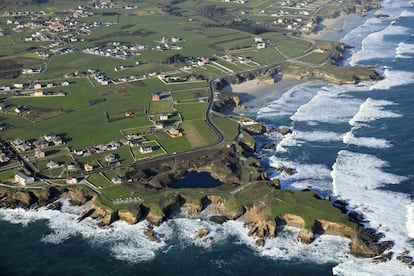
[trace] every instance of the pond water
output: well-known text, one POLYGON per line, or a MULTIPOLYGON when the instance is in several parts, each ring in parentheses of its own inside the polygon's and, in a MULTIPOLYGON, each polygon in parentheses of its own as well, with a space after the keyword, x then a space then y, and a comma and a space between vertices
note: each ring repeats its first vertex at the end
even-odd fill
POLYGON ((193 171, 188 173, 181 179, 168 187, 176 189, 181 188, 210 188, 219 186, 223 184, 223 183, 216 179, 212 177, 210 173, 206 172, 197 172, 193 171))

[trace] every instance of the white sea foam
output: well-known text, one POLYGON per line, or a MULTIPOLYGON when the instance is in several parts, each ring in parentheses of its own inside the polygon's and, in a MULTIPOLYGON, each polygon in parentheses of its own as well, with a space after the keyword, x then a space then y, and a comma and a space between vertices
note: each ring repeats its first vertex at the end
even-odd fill
POLYGON ((372 90, 387 90, 393 87, 395 87, 414 83, 414 73, 405 71, 393 70, 386 69, 384 73, 384 79, 374 84, 369 88, 372 90))
POLYGON ((113 256, 118 259, 130 262, 139 262, 153 259, 158 250, 165 246, 164 242, 157 243, 149 241, 145 236, 143 232, 147 225, 144 221, 133 226, 121 221, 116 222, 109 227, 105 228, 99 228, 94 220, 87 218, 78 223, 78 218, 81 213, 82 207, 71 206, 67 201, 63 201, 62 211, 49 210, 43 207, 35 210, 11 209, 0 209, 0 218, 12 223, 26 225, 38 220, 46 220, 48 227, 53 231, 40 239, 46 243, 59 244, 74 236, 79 236, 96 245, 108 247, 113 256))
POLYGON ((285 135, 281 141, 277 144, 283 147, 289 147, 298 146, 298 142, 295 138, 293 134, 294 133, 290 133, 286 135, 285 135))
POLYGON ((271 175, 271 179, 277 177, 281 181, 281 185, 282 189, 289 189, 300 190, 308 188, 311 188, 315 190, 324 194, 328 191, 332 191, 332 180, 330 177, 330 171, 325 165, 321 164, 304 164, 280 159, 275 156, 271 156, 269 160, 269 165, 274 168, 289 168, 293 169, 295 173, 291 175, 284 172, 277 171, 274 175, 271 175))
POLYGON ((413 205, 409 195, 388 191, 381 189, 387 185, 399 183, 407 179, 404 177, 385 172, 388 163, 372 155, 342 150, 339 153, 331 174, 333 181, 333 193, 349 201, 350 207, 363 213, 369 221, 368 225, 385 234, 384 240, 390 240, 394 241, 394 246, 392 250, 396 255, 408 250, 411 256, 413 247, 408 243, 409 237, 407 231, 408 225, 412 225, 406 223, 411 214, 407 210, 407 206, 413 205))
POLYGON ((297 139, 298 139, 310 142, 327 142, 342 141, 343 135, 345 134, 336 132, 328 131, 299 131, 295 130, 294 132, 293 130, 293 136, 297 139))
POLYGON ((286 148, 279 144, 277 144, 276 148, 276 152, 288 152, 288 150, 286 148))
POLYGON ((207 220, 197 220, 185 218, 179 218, 168 221, 167 225, 177 231, 178 237, 181 241, 182 246, 194 245, 204 247, 210 247, 230 237, 236 237, 240 243, 245 244, 260 255, 279 260, 285 260, 296 259, 321 263, 342 261, 351 257, 349 251, 349 240, 345 238, 324 235, 320 237, 314 242, 308 245, 299 242, 297 237, 299 232, 298 228, 287 227, 278 233, 277 238, 271 239, 266 239, 264 247, 257 247, 255 243, 256 239, 248 234, 249 229, 244 226, 244 222, 231 220, 219 225, 207 220), (207 243, 201 239, 196 238, 199 229, 206 228, 210 231, 208 235, 212 242, 207 243))
POLYGON ((349 144, 366 147, 380 149, 388 148, 392 146, 391 145, 390 142, 385 139, 378 138, 372 137, 355 137, 352 130, 348 132, 343 136, 343 141, 345 144, 349 144))
POLYGON ((342 141, 344 134, 335 132, 325 131, 302 131, 294 130, 293 132, 286 135, 282 137, 282 138, 277 144, 276 148, 276 152, 287 152, 289 147, 295 147, 299 146, 305 142, 329 142, 342 141))
POLYGON ((410 44, 405 42, 400 42, 402 43, 399 43, 397 48, 396 51, 396 57, 401 58, 412 58, 412 56, 414 53, 414 44, 410 44))
MULTIPOLYGON (((390 24, 383 30, 372 33, 364 38, 362 42, 362 49, 355 53, 353 55, 350 60, 350 65, 355 65, 364 60, 376 59, 389 58, 393 58, 397 47, 396 43, 388 39, 384 39, 385 36, 394 35, 392 36, 401 35, 409 35, 409 29, 405 27, 390 24), (380 51, 377 49, 381 49, 380 51)), ((401 40, 406 40, 403 38, 401 38, 401 40)))
MULTIPOLYGON (((333 123, 347 122, 357 111, 362 101, 345 93, 351 88, 346 86, 342 87, 334 85, 329 85, 324 87, 308 102, 297 109, 296 113, 289 118, 294 121, 312 122, 333 123)), ((355 86, 354 89, 358 89, 355 86)))
POLYGON ((345 260, 350 257, 349 248, 349 240, 345 238, 323 235, 309 245, 299 242, 297 237, 299 231, 297 228, 287 227, 283 230, 279 232, 277 238, 271 239, 266 239, 264 247, 260 248, 255 245, 255 238, 248 236, 248 230, 243 226, 243 222, 239 221, 227 221, 223 226, 223 234, 226 236, 233 236, 238 238, 240 242, 247 245, 261 255, 278 260, 289 260, 294 259, 304 261, 309 261, 319 263, 336 262, 345 260))
POLYGON ((315 86, 319 85, 315 83, 308 83, 306 84, 298 85, 292 88, 286 92, 278 99, 274 101, 262 108, 258 112, 258 118, 278 118, 291 115, 296 111, 298 107, 310 100, 316 93, 315 86))
POLYGON ((27 224, 37 220, 47 220, 53 233, 42 241, 47 242, 63 242, 60 232, 63 231, 71 236, 81 236, 92 244, 107 247, 115 258, 133 263, 151 260, 155 257, 158 251, 166 253, 172 247, 167 244, 171 238, 178 239, 179 246, 185 247, 189 246, 212 247, 217 243, 232 237, 236 237, 240 243, 245 244, 260 255, 280 260, 294 259, 319 263, 335 262, 344 261, 352 257, 349 252, 349 239, 325 235, 320 237, 311 244, 307 245, 298 241, 297 237, 299 229, 288 227, 278 233, 278 237, 274 239, 266 239, 265 247, 260 248, 255 245, 255 238, 248 235, 249 229, 245 228, 243 221, 227 221, 222 226, 204 219, 178 218, 172 219, 153 229, 156 233, 164 235, 160 243, 149 241, 143 233, 147 226, 146 222, 141 222, 135 225, 130 225, 121 221, 116 222, 107 228, 96 228, 96 221, 88 218, 80 222, 77 222, 78 215, 48 210, 41 208, 37 210, 9 209, 0 209, 0 218, 13 223, 27 224), (208 237, 212 240, 208 243, 202 239, 197 238, 198 230, 206 227, 209 231, 208 237), (55 241, 52 236, 58 237, 55 241), (159 250, 164 248, 165 251, 159 250))
POLYGON ((393 102, 385 100, 378 100, 367 98, 365 102, 360 106, 359 110, 349 122, 350 125, 354 127, 359 127, 366 123, 368 123, 379 119, 388 118, 396 118, 401 117, 401 115, 388 110, 384 110, 384 107, 396 105, 393 102))
POLYGON ((400 17, 414 17, 414 12, 406 10, 405 10, 401 13, 400 17))
POLYGON ((372 275, 380 276, 384 276, 397 275, 401 276, 406 275, 413 275, 413 271, 406 265, 402 265, 401 262, 394 259, 390 261, 382 263, 374 263, 366 259, 362 259, 352 258, 349 260, 341 263, 335 267, 334 267, 332 271, 334 275, 343 276, 356 276, 354 275, 363 276, 374 276, 372 275))
POLYGON ((406 206, 407 209, 406 224, 408 235, 410 238, 414 239, 414 203, 412 203, 406 206))

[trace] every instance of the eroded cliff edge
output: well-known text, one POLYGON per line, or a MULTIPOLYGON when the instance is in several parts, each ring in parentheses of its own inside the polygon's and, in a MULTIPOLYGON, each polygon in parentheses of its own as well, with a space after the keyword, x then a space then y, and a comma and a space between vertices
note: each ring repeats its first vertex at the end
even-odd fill
MULTIPOLYGON (((159 240, 155 227, 179 214, 199 219, 200 212, 204 212, 210 215, 210 220, 220 224, 228 220, 240 220, 245 223, 248 234, 254 238, 257 246, 265 246, 268 239, 276 238, 285 226, 291 226, 299 228, 298 240, 304 243, 312 243, 318 235, 326 234, 342 236, 350 239, 350 252, 356 256, 372 258, 376 261, 386 261, 392 257, 392 241, 383 241, 384 235, 375 230, 364 227, 364 216, 348 210, 347 202, 341 201, 334 201, 330 198, 321 198, 313 191, 293 191, 281 190, 278 180, 270 180, 262 169, 256 155, 254 139, 244 132, 244 138, 228 147, 221 147, 184 155, 178 155, 173 158, 136 165, 136 173, 131 183, 124 183, 137 191, 142 197, 141 202, 117 203, 111 202, 104 196, 97 193, 83 185, 74 185, 66 187, 50 187, 46 189, 14 188, 0 187, 0 208, 38 208, 42 206, 58 210, 61 206, 61 199, 69 200, 71 204, 84 206, 85 211, 78 217, 79 221, 89 218, 95 219, 99 226, 106 227, 118 220, 133 224, 146 220, 149 226, 145 233, 148 238, 153 241, 159 240), (169 186, 190 171, 207 172, 224 184, 211 188, 190 188, 174 189, 169 186), (251 172, 251 180, 246 180, 246 172, 251 172)), ((198 238, 207 239, 208 229, 199 229, 198 238)))

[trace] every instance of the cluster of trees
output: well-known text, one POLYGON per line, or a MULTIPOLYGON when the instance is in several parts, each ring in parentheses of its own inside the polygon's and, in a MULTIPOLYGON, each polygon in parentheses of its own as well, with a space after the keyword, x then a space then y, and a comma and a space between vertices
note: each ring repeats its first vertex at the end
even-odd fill
POLYGON ((0 1, 0 4, 4 5, 11 4, 21 6, 29 5, 38 4, 48 3, 50 1, 48 0, 13 0, 15 1, 9 0, 2 0, 4 1, 0 1))
POLYGON ((230 24, 226 25, 226 27, 227 27, 250 33, 256 35, 258 35, 269 31, 265 26, 257 25, 255 23, 248 20, 243 20, 245 21, 235 21, 230 24))
POLYGON ((174 55, 169 57, 165 59, 163 63, 166 64, 170 65, 172 64, 185 63, 183 62, 187 61, 187 57, 183 56, 180 54, 176 54, 174 55))
POLYGON ((226 14, 226 8, 224 7, 217 7, 215 4, 204 6, 198 9, 201 15, 210 18, 214 18, 222 16, 226 14))

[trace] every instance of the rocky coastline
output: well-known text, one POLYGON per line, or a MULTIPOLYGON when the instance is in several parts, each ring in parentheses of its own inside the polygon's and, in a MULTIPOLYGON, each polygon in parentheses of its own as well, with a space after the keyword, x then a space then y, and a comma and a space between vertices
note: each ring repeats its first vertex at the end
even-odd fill
MULTIPOLYGON (((301 192, 309 195, 309 199, 326 203, 333 210, 339 211, 348 219, 347 223, 336 222, 322 217, 310 220, 294 213, 286 213, 274 215, 274 211, 271 207, 274 199, 266 195, 235 203, 238 199, 231 199, 213 191, 208 191, 201 197, 195 198, 181 191, 173 193, 156 208, 145 203, 141 203, 115 208, 105 205, 99 195, 81 185, 70 187, 50 187, 46 189, 14 188, 0 186, 0 208, 15 208, 34 209, 45 207, 59 211, 61 207, 60 199, 68 199, 72 205, 84 206, 85 210, 78 218, 79 222, 88 218, 95 219, 99 227, 109 227, 113 223, 120 220, 132 225, 142 221, 148 221, 148 226, 144 233, 150 241, 159 242, 161 238, 154 228, 179 214, 198 219, 201 212, 208 212, 210 221, 221 224, 229 220, 240 220, 244 222, 248 235, 255 239, 256 246, 263 247, 268 239, 274 239, 287 226, 299 228, 298 241, 309 245, 320 235, 333 235, 349 238, 350 251, 355 257, 370 258, 375 262, 383 262, 391 259, 393 242, 382 240, 384 235, 371 228, 367 228, 364 216, 349 209, 346 202, 337 200, 331 203, 331 198, 319 198, 315 193, 308 191, 301 192)), ((322 80, 336 84, 356 84, 362 81, 380 80, 381 76, 371 67, 363 67, 347 68, 336 66, 348 49, 346 45, 338 43, 327 67, 310 68, 296 63, 287 63, 275 68, 262 68, 246 73, 241 73, 221 79, 216 88, 220 90, 227 85, 242 82, 264 76, 272 81, 277 74, 295 75, 302 80, 322 80), (347 71, 346 77, 341 73, 347 71)), ((208 161, 202 163, 201 159, 187 160, 189 165, 181 167, 174 175, 168 172, 157 171, 150 177, 151 188, 161 190, 190 171, 207 171, 217 179, 232 185, 240 178, 240 170, 232 158, 225 160, 227 169, 216 169, 221 167, 208 161)), ((260 171, 260 162, 256 161, 259 174, 254 183, 270 191, 270 196, 281 191, 278 181, 270 181, 265 172, 260 171)), ((276 131, 283 135, 289 133, 291 129, 285 128, 270 130, 263 125, 257 129, 245 128, 247 134, 263 134, 276 131)), ((216 106, 218 111, 234 105, 239 106, 241 102, 237 96, 231 94, 216 106)), ((379 7, 376 1, 368 1, 367 5, 355 6, 351 12, 359 14, 379 7)), ((194 237, 210 243, 209 229, 201 228, 194 237)), ((255 144, 240 144, 247 156, 255 158, 255 144)), ((414 261, 408 256, 398 256, 399 261, 414 266, 414 261)), ((135 179, 136 182, 147 181, 142 179, 135 179)), ((336 16, 342 16, 349 13, 345 12, 336 16)), ((288 171, 290 168, 281 168, 288 171)))
MULTIPOLYGON (((121 220, 133 225, 145 219, 148 223, 148 227, 144 234, 152 241, 156 242, 161 239, 153 228, 179 214, 199 219, 199 215, 202 211, 211 213, 210 221, 221 224, 229 220, 240 220, 244 222, 248 235, 254 238, 257 246, 261 247, 265 246, 267 240, 276 238, 286 225, 299 228, 298 241, 308 244, 313 242, 318 235, 326 234, 350 238, 350 252, 356 257, 371 258, 375 263, 389 260, 393 254, 391 250, 393 245, 393 241, 382 241, 383 235, 374 229, 364 227, 365 222, 363 216, 352 212, 347 213, 349 220, 354 222, 353 226, 343 224, 323 219, 315 219, 312 225, 308 225, 301 216, 288 213, 274 217, 269 216, 268 202, 260 200, 235 208, 229 203, 228 199, 219 195, 206 195, 198 202, 192 202, 187 200, 185 195, 177 194, 162 210, 162 214, 154 213, 146 204, 141 204, 127 208, 112 209, 100 203, 99 196, 90 191, 80 187, 68 189, 51 187, 46 190, 13 190, 0 186, 0 208, 25 208, 35 209, 45 206, 50 209, 60 210, 61 204, 59 199, 63 198, 69 200, 71 204, 85 206, 85 211, 79 216, 78 221, 82 221, 88 217, 94 219, 99 227, 107 227, 116 221, 121 220)), ((206 242, 212 241, 208 237, 209 229, 200 229, 195 237, 206 242)), ((343 212, 346 208, 346 203, 338 200, 331 208, 341 208, 343 212)), ((327 199, 321 199, 314 195, 314 200, 327 201, 327 199)), ((408 262, 404 256, 400 256, 403 261, 408 262)), ((412 261, 407 264, 414 265, 412 261)))

